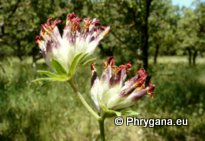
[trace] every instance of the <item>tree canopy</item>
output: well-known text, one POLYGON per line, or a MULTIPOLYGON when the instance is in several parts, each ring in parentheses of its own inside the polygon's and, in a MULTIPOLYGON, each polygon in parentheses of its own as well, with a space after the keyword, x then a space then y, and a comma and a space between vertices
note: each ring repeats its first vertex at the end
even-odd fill
POLYGON ((81 17, 89 16, 93 18, 98 18, 102 24, 109 24, 111 27, 111 31, 106 40, 99 45, 100 54, 108 56, 115 55, 120 62, 128 61, 140 63, 138 60, 141 60, 141 63, 144 68, 148 68, 148 60, 150 56, 154 56, 154 62, 157 63, 157 55, 179 55, 188 54, 190 64, 195 64, 197 55, 201 55, 204 50, 205 38, 205 3, 199 0, 194 2, 194 8, 180 8, 177 6, 172 5, 171 0, 120 0, 61 0, 57 1, 51 0, 1 0, 0 33, 0 42, 1 46, 0 51, 1 56, 8 56, 12 55, 16 56, 21 60, 26 56, 32 56, 35 62, 39 57, 38 54, 39 50, 35 42, 35 35, 37 35, 40 30, 40 25, 45 22, 47 18, 51 17, 61 19, 65 17, 69 13, 74 12, 81 17))

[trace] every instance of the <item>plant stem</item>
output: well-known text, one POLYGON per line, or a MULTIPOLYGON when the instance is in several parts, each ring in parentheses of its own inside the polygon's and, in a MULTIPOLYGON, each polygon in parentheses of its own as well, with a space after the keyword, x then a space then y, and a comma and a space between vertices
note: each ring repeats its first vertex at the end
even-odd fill
POLYGON ((101 141, 105 141, 105 136, 104 127, 104 123, 105 117, 103 116, 102 115, 101 119, 98 120, 100 129, 100 135, 101 141))
POLYGON ((77 95, 78 96, 82 103, 91 114, 98 120, 102 119, 101 118, 89 105, 85 100, 81 94, 77 89, 73 81, 71 80, 70 79, 69 83, 74 91, 77 95))
POLYGON ((101 141, 105 141, 105 137, 104 126, 105 115, 103 112, 101 116, 98 115, 89 105, 85 100, 81 94, 77 89, 75 84, 72 79, 71 81, 70 79, 69 83, 72 88, 76 94, 77 94, 80 99, 82 103, 91 114, 98 120, 100 129, 100 135, 101 141))

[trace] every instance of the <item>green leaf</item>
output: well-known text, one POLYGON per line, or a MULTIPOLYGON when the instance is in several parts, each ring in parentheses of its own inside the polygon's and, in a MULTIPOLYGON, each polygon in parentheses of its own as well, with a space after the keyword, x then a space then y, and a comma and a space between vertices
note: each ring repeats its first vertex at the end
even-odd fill
POLYGON ((66 71, 63 67, 57 60, 53 59, 51 62, 51 64, 55 69, 57 72, 57 73, 62 74, 66 74, 66 71))
POLYGON ((107 108, 106 107, 105 105, 101 105, 102 107, 101 106, 102 109, 105 113, 106 117, 120 116, 122 115, 121 112, 113 110, 111 110, 107 108))
POLYGON ((122 115, 129 116, 137 116, 141 114, 137 112, 132 110, 125 110, 127 111, 122 111, 122 115))
POLYGON ((70 79, 71 78, 65 75, 60 75, 47 71, 40 70, 36 72, 39 72, 37 73, 43 74, 49 77, 47 78, 40 78, 38 79, 44 80, 59 81, 66 81, 70 79))
POLYGON ((32 82, 45 81, 56 81, 58 80, 51 78, 48 77, 44 78, 38 78, 30 82, 34 83, 32 82))
POLYGON ((84 66, 88 64, 90 64, 96 60, 96 58, 91 58, 89 59, 82 64, 84 66))
POLYGON ((87 54, 81 53, 77 55, 74 57, 74 58, 70 67, 69 74, 69 75, 71 78, 74 74, 78 65, 79 65, 83 58, 84 59, 86 55, 87 57, 87 54))
POLYGON ((36 71, 41 74, 45 75, 49 77, 54 77, 59 76, 57 74, 47 71, 41 70, 36 71))
POLYGON ((121 112, 120 112, 113 110, 107 110, 106 113, 107 113, 114 116, 121 116, 122 115, 121 112))
POLYGON ((84 55, 81 59, 80 63, 86 62, 86 60, 89 55, 88 54, 84 54, 84 55))

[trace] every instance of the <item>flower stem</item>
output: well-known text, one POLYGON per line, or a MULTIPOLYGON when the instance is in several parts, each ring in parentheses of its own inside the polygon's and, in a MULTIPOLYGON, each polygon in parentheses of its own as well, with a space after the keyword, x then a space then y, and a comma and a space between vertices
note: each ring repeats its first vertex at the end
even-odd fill
POLYGON ((105 141, 105 136, 104 127, 104 123, 105 117, 103 116, 102 115, 101 119, 98 120, 100 129, 100 135, 101 141, 105 141))
POLYGON ((77 95, 78 96, 82 103, 91 114, 98 120, 100 120, 101 119, 99 115, 93 110, 85 100, 81 94, 77 89, 76 86, 72 80, 70 80, 69 83, 74 91, 77 95))

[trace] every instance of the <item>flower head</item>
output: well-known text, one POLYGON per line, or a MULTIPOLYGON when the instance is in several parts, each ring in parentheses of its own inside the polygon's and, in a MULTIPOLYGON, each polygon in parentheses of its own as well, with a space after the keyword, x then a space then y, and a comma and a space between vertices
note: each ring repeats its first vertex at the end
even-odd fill
MULTIPOLYGON (((42 52, 47 63, 52 65, 52 61, 54 60, 58 62, 62 67, 67 74, 72 75, 73 73, 74 72, 70 72, 71 68, 71 67, 76 67, 81 63, 86 61, 86 58, 92 54, 97 46, 100 40, 102 40, 105 35, 109 32, 110 28, 111 27, 102 27, 97 19, 89 19, 91 18, 80 19, 76 14, 72 13, 67 15, 66 24, 63 30, 63 34, 62 35, 60 34, 57 25, 62 22, 59 20, 52 20, 50 17, 45 24, 42 24, 40 34, 39 36, 36 36, 36 41, 38 44, 42 52)), ((56 70, 55 65, 51 67, 54 67, 56 70)), ((75 68, 74 69, 71 70, 75 70, 75 68)))
POLYGON ((124 64, 126 65, 115 66, 115 64, 114 60, 111 56, 104 64, 105 68, 100 79, 98 77, 95 69, 93 63, 91 66, 92 73, 91 90, 91 96, 96 106, 99 111, 102 110, 102 107, 106 107, 107 109, 116 110, 122 109, 128 107, 132 105, 139 99, 143 96, 147 94, 153 95, 155 86, 150 82, 147 82, 148 78, 148 76, 145 70, 143 69, 138 70, 136 75, 130 79, 126 81, 125 80, 128 73, 131 68, 132 67, 130 63, 124 64))

